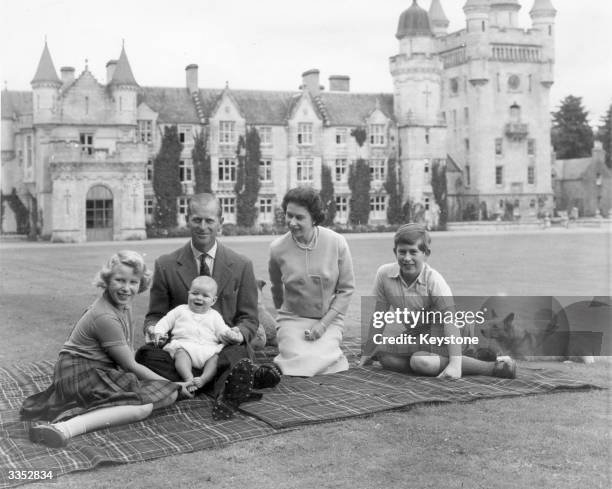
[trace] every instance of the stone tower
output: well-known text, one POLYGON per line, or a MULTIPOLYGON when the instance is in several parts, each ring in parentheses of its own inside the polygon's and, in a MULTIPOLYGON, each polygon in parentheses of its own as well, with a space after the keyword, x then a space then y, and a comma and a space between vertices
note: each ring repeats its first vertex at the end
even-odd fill
POLYGON ((116 124, 136 125, 137 107, 137 93, 139 87, 135 79, 124 48, 123 46, 115 67, 109 84, 113 95, 116 124))
POLYGON ((62 82, 58 76, 54 65, 46 41, 38 66, 37 70, 31 82, 33 93, 33 124, 54 122, 55 121, 58 102, 59 90, 62 86, 62 82))
POLYGON ((434 35, 427 12, 413 0, 413 4, 401 14, 396 35, 399 42, 399 54, 390 58, 390 69, 394 85, 394 113, 397 121, 401 177, 405 194, 404 198, 408 197, 415 203, 421 203, 427 210, 433 202, 431 183, 431 171, 433 163, 437 160, 443 163, 446 157, 445 142, 445 126, 440 116, 440 107, 442 64, 435 52, 434 35))

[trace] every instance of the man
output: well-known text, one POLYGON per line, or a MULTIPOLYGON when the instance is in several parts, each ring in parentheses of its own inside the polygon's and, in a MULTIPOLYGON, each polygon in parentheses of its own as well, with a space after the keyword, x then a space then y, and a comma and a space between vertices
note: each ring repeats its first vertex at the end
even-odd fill
MULTIPOLYGON (((216 197, 211 194, 202 193, 193 196, 188 204, 187 225, 191 232, 191 241, 181 248, 169 254, 161 256, 155 263, 155 269, 150 295, 149 310, 145 318, 144 328, 147 339, 151 340, 153 336, 152 327, 169 311, 179 305, 187 303, 189 286, 197 275, 211 275, 218 284, 218 298, 213 308, 219 312, 226 323, 237 333, 224 335, 221 339, 225 346, 219 354, 217 374, 213 380, 204 386, 204 390, 216 400, 212 415, 216 419, 232 417, 234 410, 240 403, 252 398, 251 387, 256 389, 276 386, 280 380, 280 373, 276 367, 268 365, 256 367, 251 363, 252 352, 249 343, 255 336, 258 327, 257 308, 257 288, 251 260, 236 253, 218 242, 217 235, 223 223, 222 210, 216 197)), ((170 380, 179 381, 180 377, 169 354, 165 351, 150 344, 142 347, 136 354, 137 361, 170 380)))

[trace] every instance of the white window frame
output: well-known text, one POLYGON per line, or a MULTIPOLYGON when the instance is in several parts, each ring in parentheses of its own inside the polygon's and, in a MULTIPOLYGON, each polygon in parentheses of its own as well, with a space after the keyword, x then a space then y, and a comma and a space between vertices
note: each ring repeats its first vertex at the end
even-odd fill
POLYGON ((273 222, 274 218, 273 205, 273 199, 269 197, 263 197, 259 199, 259 207, 258 205, 259 212, 258 216, 259 222, 264 223, 269 223, 273 222))
POLYGON ((494 144, 495 156, 499 157, 503 156, 503 138, 496 138, 494 144))
POLYGON ((177 197, 177 220, 179 225, 186 225, 187 219, 189 197, 177 197))
POLYGON ((232 144, 236 142, 236 125, 235 121, 219 121, 219 144, 232 144))
POLYGON ((153 144, 153 121, 148 119, 138 119, 137 122, 137 128, 136 133, 137 141, 148 144, 153 144))
POLYGON ((223 216, 235 216, 236 210, 236 197, 218 197, 219 202, 221 206, 223 216))
POLYGON ((259 177, 260 181, 265 182, 272 182, 272 160, 260 160, 259 165, 259 177))
POLYGON ((370 124, 369 131, 369 137, 370 145, 375 146, 384 146, 386 138, 385 137, 385 124, 370 124))
POLYGON ((313 123, 298 123, 297 134, 297 145, 312 145, 313 139, 313 123))
POLYGON ((335 219, 340 222, 345 223, 348 221, 349 211, 349 197, 341 195, 336 195, 335 200, 336 208, 335 219))
POLYGON ((193 183, 193 166, 191 160, 179 160, 179 178, 181 183, 193 183))
POLYGON ((386 218, 387 202, 387 196, 383 195, 377 195, 373 196, 370 196, 370 218, 378 220, 386 218))
POLYGON ((296 165, 296 178, 297 182, 304 183, 309 183, 313 182, 314 178, 314 164, 312 159, 298 159, 296 165))
POLYGON ((343 146, 347 144, 348 136, 348 129, 346 128, 336 128, 336 129, 335 139, 336 145, 340 145, 343 146))
POLYGON ((144 211, 145 215, 149 215, 152 216, 154 212, 155 206, 154 199, 152 198, 145 198, 144 201, 144 211))
POLYGON ((257 128, 260 138, 260 144, 263 146, 271 146, 272 144, 272 127, 270 126, 261 126, 257 128))
POLYGON ((81 153, 88 155, 93 155, 94 149, 94 137, 93 133, 79 133, 79 140, 81 148, 81 153))
POLYGON ((385 159, 371 159, 369 163, 370 178, 372 182, 384 182, 386 178, 386 163, 385 159))
POLYGON ((348 182, 348 170, 349 166, 348 159, 344 158, 336 158, 334 166, 334 182, 348 182))
POLYGON ((236 183, 237 163, 235 158, 221 158, 218 162, 218 182, 225 182, 236 183))

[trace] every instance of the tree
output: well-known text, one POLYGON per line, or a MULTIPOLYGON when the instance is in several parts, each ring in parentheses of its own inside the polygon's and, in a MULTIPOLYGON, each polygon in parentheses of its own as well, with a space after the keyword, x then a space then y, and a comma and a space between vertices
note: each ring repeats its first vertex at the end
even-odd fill
POLYGON ((153 184, 154 191, 156 198, 156 211, 154 217, 155 226, 163 229, 167 229, 175 227, 177 222, 177 198, 181 195, 182 191, 179 176, 179 167, 180 157, 183 147, 179 140, 177 126, 165 126, 160 150, 154 161, 153 184))
POLYGON ((196 134, 194 142, 194 146, 192 150, 192 159, 194 171, 195 183, 195 193, 212 193, 211 178, 211 163, 210 154, 208 153, 207 144, 208 134, 203 130, 196 134))
POLYGON ((605 162, 608 167, 612 168, 611 154, 612 152, 612 125, 611 121, 612 117, 612 103, 606 113, 601 120, 602 125, 599 126, 597 138, 602 144, 603 148, 605 152, 605 162))
POLYGON ((323 164, 321 170, 321 187, 320 196, 322 200, 325 214, 325 219, 322 225, 329 226, 333 224, 336 212, 336 207, 334 195, 334 188, 332 180, 331 171, 328 165, 323 164))
POLYGON ((387 177, 384 186, 386 192, 388 196, 387 215, 387 220, 388 224, 402 224, 405 218, 402 204, 403 186, 399 177, 397 163, 395 157, 389 157, 387 165, 387 177))
POLYGON ((445 230, 448 217, 447 194, 446 163, 445 159, 437 159, 433 161, 432 168, 431 184, 435 200, 440 212, 438 223, 438 228, 445 230))
POLYGON ((247 131, 246 137, 240 136, 237 149, 238 167, 235 189, 236 197, 236 221, 238 226, 250 227, 254 225, 257 215, 258 210, 257 201, 259 192, 261 185, 259 173, 260 159, 261 161, 260 138, 258 132, 254 127, 247 131))
MULTIPOLYGON (((350 165, 349 170, 348 182, 351 192, 351 196, 349 200, 349 222, 353 225, 365 225, 368 223, 370 208, 370 171, 368 163, 360 156, 355 163, 350 165)), ((351 131, 351 134, 355 139, 361 149, 367 137, 367 134, 364 128, 356 128, 351 131)))
POLYGON ((593 144, 593 131, 588 122, 588 113, 582 105, 582 98, 570 95, 562 100, 558 111, 553 113, 553 123, 551 137, 553 146, 555 150, 557 159, 565 159, 587 157, 591 155, 593 144))

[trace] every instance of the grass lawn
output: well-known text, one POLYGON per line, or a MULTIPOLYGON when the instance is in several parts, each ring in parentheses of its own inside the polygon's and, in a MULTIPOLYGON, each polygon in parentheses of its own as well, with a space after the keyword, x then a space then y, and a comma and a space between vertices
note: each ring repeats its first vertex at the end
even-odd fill
MULTIPOLYGON (((532 488, 610 487, 610 391, 593 391, 423 407, 305 428, 285 434, 238 443, 224 448, 170 457, 146 463, 105 467, 89 472, 61 477, 60 487, 195 487, 306 488, 317 487, 352 488, 532 488)), ((610 234, 600 230, 571 229, 514 234, 473 234, 451 233, 433 235, 431 264, 444 275, 456 295, 540 295, 581 296, 610 295, 610 234)), ((90 284, 97 269, 116 249, 131 248, 146 254, 147 262, 182 245, 185 240, 158 240, 141 242, 70 245, 0 243, 0 309, 2 313, 0 365, 54 358, 74 323, 99 292, 90 284)), ((357 290, 347 319, 347 335, 359 336, 359 296, 369 294, 377 265, 393 260, 391 234, 348 236, 356 270, 357 290)), ((257 277, 267 278, 268 237, 222 238, 230 247, 252 258, 257 277)), ((603 361, 593 365, 547 364, 551 368, 562 368, 597 382, 610 384, 610 363, 603 361)), ((135 300, 135 319, 141 325, 149 298, 146 293, 135 300)))

